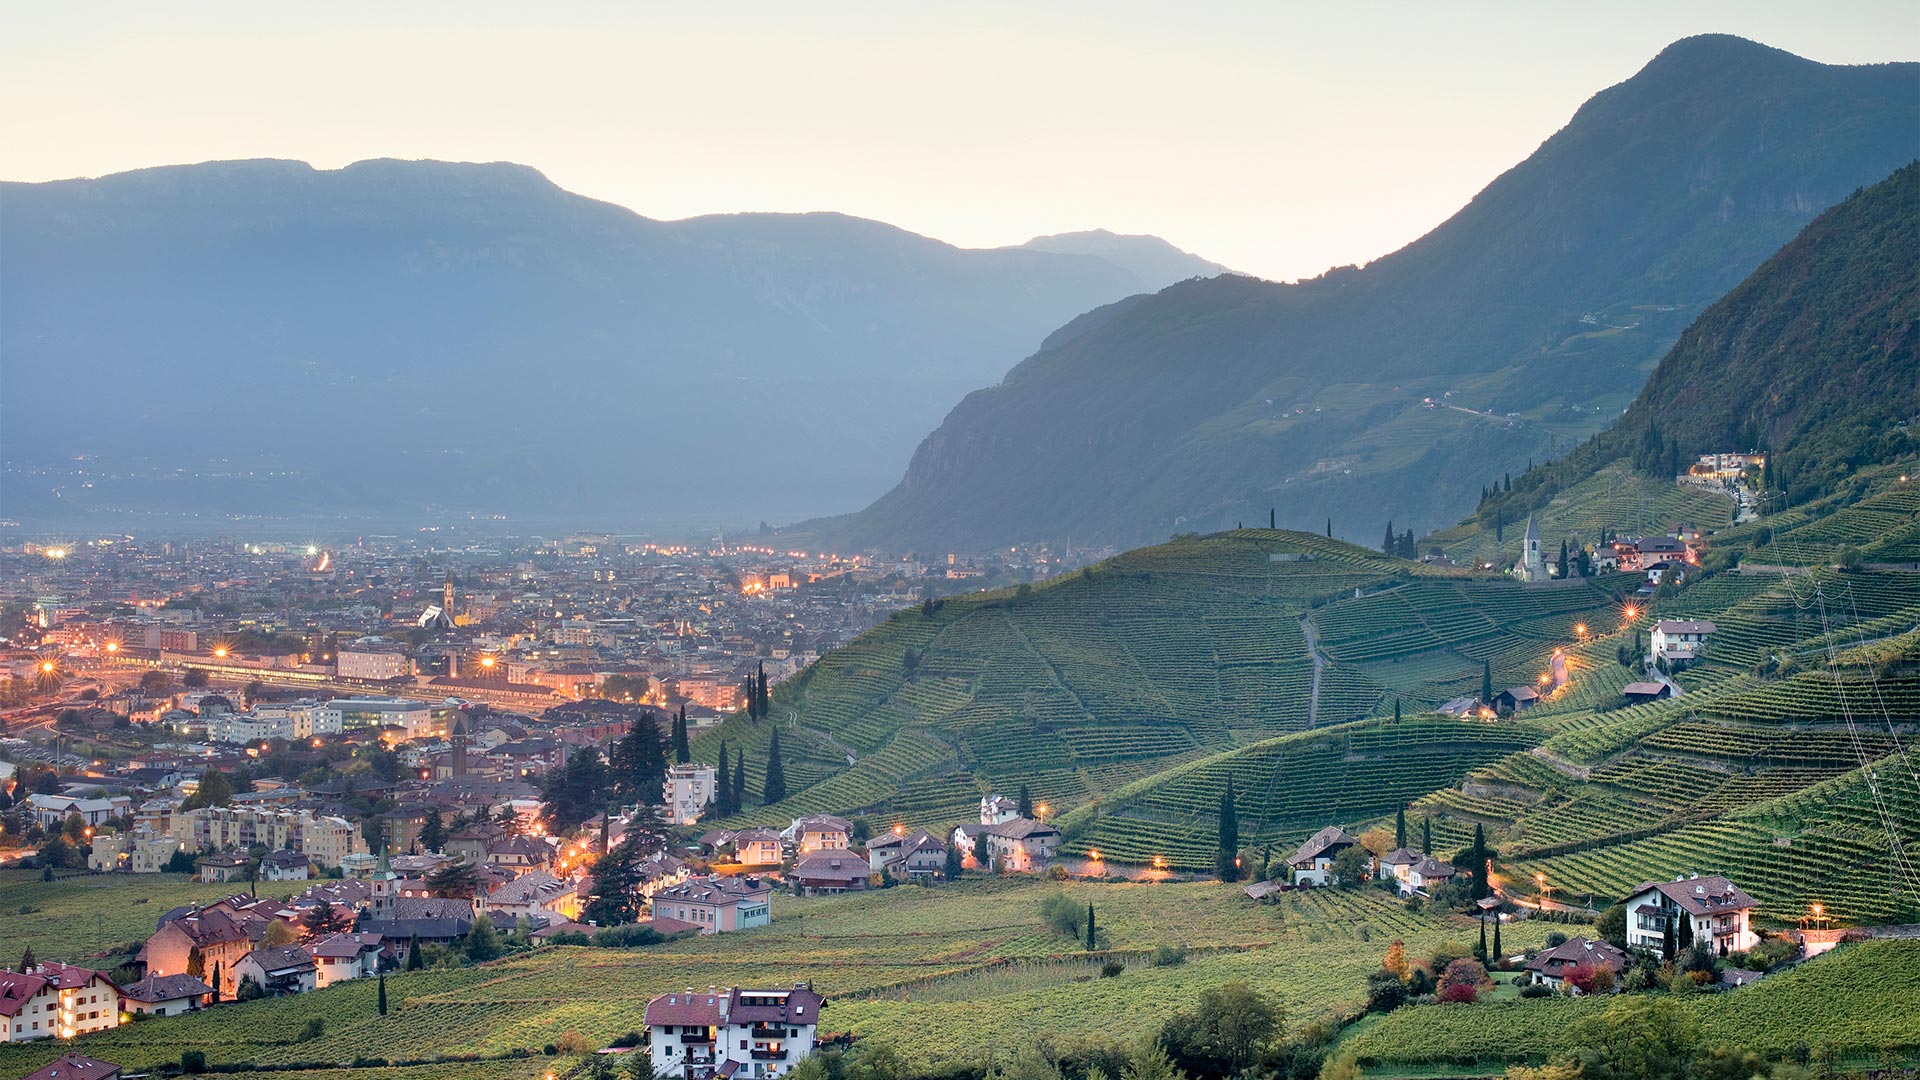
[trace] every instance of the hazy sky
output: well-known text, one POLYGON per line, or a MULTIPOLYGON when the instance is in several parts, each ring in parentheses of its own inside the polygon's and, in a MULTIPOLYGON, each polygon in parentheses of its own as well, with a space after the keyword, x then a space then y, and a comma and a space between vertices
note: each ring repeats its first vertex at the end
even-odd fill
POLYGON ((1387 253, 1432 227, 1557 129, 1594 92, 1628 77, 1670 41, 1699 32, 1732 32, 1832 64, 1920 58, 1920 4, 1851 2, 1359 4, 672 4, 448 3, 249 3, 230 4, 10 4, 0 31, 0 179, 43 180, 218 158, 289 157, 332 168, 365 157, 509 160, 536 166, 563 187, 664 218, 740 210, 845 210, 971 247, 1018 242, 1039 233, 1098 227, 1154 234, 1239 269, 1286 280, 1387 253))

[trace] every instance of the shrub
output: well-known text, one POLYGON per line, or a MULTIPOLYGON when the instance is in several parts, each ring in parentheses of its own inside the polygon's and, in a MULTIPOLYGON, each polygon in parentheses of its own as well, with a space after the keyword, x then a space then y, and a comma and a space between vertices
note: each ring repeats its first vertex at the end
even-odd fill
POLYGON ((1062 935, 1078 938, 1084 925, 1085 908, 1063 892, 1056 892, 1044 898, 1039 907, 1039 913, 1043 922, 1062 935))
POLYGON ((1103 964, 1100 974, 1102 978, 1110 978, 1120 976, 1125 970, 1124 964, 1117 960, 1108 960, 1103 964))
POLYGON ((1158 967, 1177 966, 1184 963, 1187 957, 1187 948, 1182 944, 1163 943, 1155 947, 1149 958, 1149 966, 1158 967))
POLYGON ((1562 932, 1555 931, 1547 934, 1545 940, 1545 948, 1549 949, 1553 949, 1565 944, 1568 939, 1568 935, 1562 932))
POLYGON ((1553 996, 1554 992, 1552 988, 1544 984, 1528 984, 1519 990, 1519 995, 1523 998, 1539 998, 1553 996))
POLYGON ((558 1037, 554 1044, 558 1051, 568 1054, 582 1054, 589 1053, 596 1049, 595 1044, 583 1034, 577 1031, 569 1030, 558 1037))
POLYGON ((182 1051, 180 1058, 180 1068, 182 1072, 189 1074, 200 1074, 206 1072, 206 1061, 204 1052, 197 1050, 182 1051))
POLYGON ((1405 1004, 1410 996, 1407 985, 1394 973, 1384 969, 1368 977, 1368 1011, 1383 1013, 1390 1012, 1405 1004))
POLYGON ((1459 1003, 1472 1004, 1477 1000, 1478 988, 1472 984, 1460 983, 1444 986, 1438 996, 1439 1001, 1446 1003, 1459 1003))
POLYGON ((1448 964, 1439 980, 1439 986, 1445 1001, 1445 990, 1455 986, 1465 985, 1477 988, 1489 984, 1489 978, 1483 965, 1473 959, 1459 958, 1448 964))

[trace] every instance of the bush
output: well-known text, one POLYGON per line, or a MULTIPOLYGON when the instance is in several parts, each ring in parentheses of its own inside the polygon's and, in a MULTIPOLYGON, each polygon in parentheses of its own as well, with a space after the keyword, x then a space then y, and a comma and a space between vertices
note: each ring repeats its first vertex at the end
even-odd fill
POLYGON ((1079 938, 1084 926, 1085 908, 1063 892, 1056 892, 1043 899, 1039 907, 1039 913, 1043 922, 1062 935, 1079 938))
POLYGON ((1544 984, 1530 984, 1521 988, 1519 995, 1523 998, 1539 998, 1553 996, 1555 990, 1544 984))
POLYGON ((1550 950, 1565 944, 1568 939, 1568 935, 1562 932, 1556 931, 1547 934, 1545 940, 1545 948, 1550 950))
POLYGON ((1124 972, 1125 968, 1124 964, 1117 960, 1108 960, 1103 965, 1100 972, 1101 978, 1110 978, 1119 976, 1124 972))
POLYGON ((319 1016, 308 1019, 295 1041, 300 1042, 312 1041, 323 1036, 325 1029, 325 1020, 319 1016))
POLYGON ((1164 943, 1155 947, 1149 958, 1149 966, 1160 967, 1177 966, 1184 963, 1187 957, 1187 948, 1182 944, 1172 944, 1164 943))
POLYGON ((1443 987, 1438 996, 1438 1000, 1444 1003, 1456 1003, 1473 1004, 1477 999, 1478 989, 1474 984, 1458 983, 1443 987))
POLYGON ((180 1058, 180 1068, 182 1072, 189 1074, 200 1074, 206 1072, 206 1061, 204 1052, 197 1050, 182 1051, 180 1058))
POLYGON ((1390 971, 1383 970, 1368 977, 1368 1011, 1383 1013, 1390 1012, 1405 1004, 1410 996, 1407 985, 1390 971))

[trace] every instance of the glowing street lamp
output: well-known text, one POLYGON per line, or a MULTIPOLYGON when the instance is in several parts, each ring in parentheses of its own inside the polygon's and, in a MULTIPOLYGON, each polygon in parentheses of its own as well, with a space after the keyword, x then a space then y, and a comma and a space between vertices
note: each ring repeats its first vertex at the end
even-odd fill
POLYGON ((1587 624, 1583 623, 1577 623, 1574 628, 1576 634, 1583 639, 1584 639, 1588 632, 1587 624))
POLYGON ((46 674, 51 674, 56 670, 56 665, 54 661, 48 660, 40 663, 40 670, 46 674))
POLYGON ((213 655, 217 658, 226 658, 229 654, 229 649, 225 646, 217 646, 213 651, 213 655))

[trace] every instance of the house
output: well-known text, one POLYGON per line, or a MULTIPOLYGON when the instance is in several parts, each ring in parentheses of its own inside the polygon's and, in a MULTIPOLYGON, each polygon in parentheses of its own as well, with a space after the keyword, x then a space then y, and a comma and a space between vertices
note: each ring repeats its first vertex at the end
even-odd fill
POLYGON ((35 822, 45 828, 59 828, 70 815, 78 815, 86 825, 98 828, 114 818, 132 814, 133 800, 128 796, 116 796, 105 798, 83 798, 65 795, 35 793, 27 797, 26 802, 35 822))
POLYGON ((785 1075, 813 1052, 819 1015, 825 999, 799 983, 790 990, 728 989, 671 993, 654 998, 644 1010, 653 1072, 658 1076, 749 1078, 771 1078, 785 1075))
POLYGON ((736 861, 746 867, 777 867, 783 862, 783 846, 781 834, 771 829, 754 829, 732 834, 732 843, 734 847, 736 861))
POLYGON ((1690 928, 1693 941, 1707 941, 1720 953, 1749 951, 1758 941, 1751 928, 1751 914, 1757 905, 1754 900, 1723 876, 1693 876, 1666 882, 1646 882, 1634 890, 1625 901, 1628 914, 1628 946, 1648 949, 1665 959, 1665 935, 1668 927, 1673 926, 1676 943, 1680 940, 1682 920, 1690 928))
POLYGON ((247 881, 251 861, 246 855, 237 853, 221 853, 205 856, 199 860, 199 880, 210 883, 223 882, 247 881))
POLYGON ((149 937, 135 958, 148 976, 186 974, 193 957, 197 953, 204 979, 216 991, 216 998, 231 999, 237 989, 238 979, 233 967, 252 950, 253 943, 245 924, 222 910, 189 908, 182 914, 169 913, 156 933, 149 937))
POLYGON ((797 854, 804 855, 826 850, 844 850, 850 846, 851 824, 844 819, 830 815, 817 815, 795 819, 781 835, 793 845, 797 854))
POLYGON ((786 876, 798 894, 811 896, 866 890, 870 870, 869 861, 856 851, 824 851, 802 857, 786 876))
POLYGON ((382 940, 379 934, 368 932, 354 933, 345 932, 334 934, 304 947, 315 964, 315 989, 323 988, 336 983, 378 974, 382 940))
POLYGON ((1637 681, 1630 682, 1623 687, 1622 694, 1630 704, 1643 704, 1671 697, 1671 688, 1667 683, 1655 682, 1637 681))
POLYGON ((0 971, 0 1041, 25 1041, 49 1037, 67 1039, 120 1025, 121 1019, 119 991, 104 972, 56 962, 47 962, 35 965, 29 973, 0 971))
POLYGON ((658 889, 651 898, 651 915, 656 920, 670 920, 695 926, 707 934, 735 931, 768 924, 771 920, 770 909, 771 886, 755 877, 722 877, 716 875, 658 889))
POLYGON ((123 1072, 119 1065, 77 1053, 65 1053, 54 1061, 24 1076, 21 1080, 119 1080, 123 1072))
POLYGON ((93 838, 88 858, 88 868, 97 872, 162 873, 174 854, 181 847, 169 836, 140 832, 136 824, 136 832, 101 831, 93 838))
POLYGON ((237 976, 242 980, 250 979, 269 994, 296 994, 313 991, 317 985, 317 965, 313 957, 298 945, 254 949, 236 965, 237 976))
POLYGON ((884 872, 896 878, 910 879, 929 878, 944 873, 947 845, 924 830, 916 830, 908 835, 902 829, 871 841, 868 846, 869 866, 873 872, 884 872))
POLYGON ((543 870, 531 870, 481 896, 475 906, 500 926, 512 926, 519 918, 531 921, 569 921, 581 913, 575 883, 562 880, 543 870))
POLYGON ((663 784, 663 804, 674 821, 683 825, 692 825, 714 801, 716 792, 716 768, 710 764, 674 764, 668 771, 663 784))
POLYGON ((1061 832, 1052 825, 1026 818, 1016 816, 990 824, 963 823, 954 828, 950 842, 962 849, 970 859, 976 847, 976 838, 985 835, 989 866, 981 868, 1007 872, 1033 872, 1044 868, 1061 843, 1061 832))
POLYGON ((982 825, 997 824, 1012 820, 1020 815, 1017 802, 1002 795, 992 795, 981 798, 979 820, 982 825))
POLYGON ((1464 718, 1476 715, 1482 706, 1476 698, 1470 697, 1460 697, 1446 701, 1435 710, 1441 714, 1458 718, 1464 718))
POLYGON ((129 1013, 157 1016, 177 1015, 204 1007, 213 989, 201 980, 192 976, 182 975, 149 975, 135 982, 119 987, 123 1009, 129 1013))
POLYGON ((1378 858, 1377 865, 1379 872, 1383 875, 1390 875, 1398 882, 1403 895, 1412 892, 1412 887, 1408 882, 1411 870, 1426 857, 1423 853, 1404 847, 1399 847, 1378 858))
POLYGON ((1540 694, 1530 686, 1520 686, 1503 690, 1496 693, 1492 704, 1496 710, 1508 710, 1515 713, 1523 711, 1540 700, 1540 694))
POLYGON ((1706 647, 1709 638, 1717 629, 1713 622, 1705 620, 1659 620, 1650 633, 1649 645, 1654 655, 1672 660, 1691 661, 1706 647))
POLYGON ((1582 966, 1607 970, 1616 975, 1625 969, 1628 958, 1624 951, 1604 941, 1573 937, 1556 947, 1542 951, 1525 964, 1532 984, 1559 988, 1565 985, 1568 974, 1582 966))
POLYGON ((1359 840, 1337 826, 1329 826, 1316 833, 1303 844, 1288 861, 1293 873, 1293 885, 1308 884, 1322 886, 1332 883, 1331 867, 1336 857, 1345 850, 1359 844, 1359 840))
POLYGON ((260 864, 260 879, 267 881, 308 880, 311 873, 311 864, 307 855, 285 850, 270 853, 263 857, 260 864))
POLYGON ((1444 861, 1424 855, 1419 862, 1409 868, 1406 880, 1407 890, 1424 895, 1434 888, 1448 884, 1457 873, 1456 868, 1444 861))

